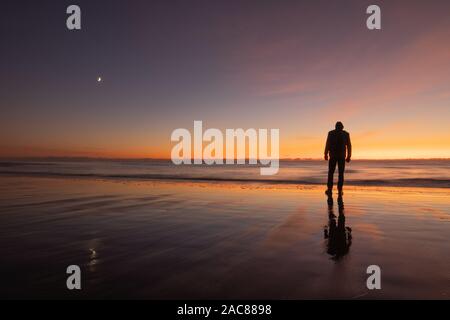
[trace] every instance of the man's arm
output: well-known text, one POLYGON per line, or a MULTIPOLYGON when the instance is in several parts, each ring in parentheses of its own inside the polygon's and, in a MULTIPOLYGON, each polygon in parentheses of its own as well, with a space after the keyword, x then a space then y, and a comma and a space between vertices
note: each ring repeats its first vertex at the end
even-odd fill
POLYGON ((350 134, 348 134, 347 145, 347 156, 346 161, 349 162, 350 162, 350 161, 352 154, 352 147, 351 143, 350 134))
POLYGON ((330 149, 330 133, 328 133, 328 134, 325 147, 324 154, 324 159, 327 160, 328 160, 328 156, 330 149))

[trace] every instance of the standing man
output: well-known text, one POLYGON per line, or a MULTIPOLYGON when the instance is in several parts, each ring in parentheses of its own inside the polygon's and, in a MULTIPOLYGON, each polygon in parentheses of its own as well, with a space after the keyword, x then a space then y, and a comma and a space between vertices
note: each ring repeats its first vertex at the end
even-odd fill
POLYGON ((338 189, 339 195, 343 194, 342 190, 344 182, 344 178, 345 162, 350 162, 351 158, 352 150, 351 144, 350 137, 349 133, 343 130, 344 126, 343 126, 342 122, 337 122, 335 126, 335 130, 330 131, 327 138, 324 155, 324 160, 329 160, 329 164, 327 190, 325 193, 330 196, 332 193, 334 173, 335 172, 336 164, 338 165, 338 170, 339 174, 338 181, 338 189))

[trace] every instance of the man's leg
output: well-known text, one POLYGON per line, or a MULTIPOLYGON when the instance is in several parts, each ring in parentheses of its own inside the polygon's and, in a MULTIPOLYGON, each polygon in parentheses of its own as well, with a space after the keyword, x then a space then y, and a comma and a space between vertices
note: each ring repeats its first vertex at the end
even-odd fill
POLYGON ((327 188, 328 186, 328 191, 331 191, 333 187, 333 179, 336 166, 336 159, 334 158, 330 158, 329 160, 328 177, 327 188))
POLYGON ((338 162, 338 171, 339 175, 338 180, 338 187, 339 193, 343 193, 342 192, 344 181, 345 161, 345 159, 340 159, 336 162, 338 162))

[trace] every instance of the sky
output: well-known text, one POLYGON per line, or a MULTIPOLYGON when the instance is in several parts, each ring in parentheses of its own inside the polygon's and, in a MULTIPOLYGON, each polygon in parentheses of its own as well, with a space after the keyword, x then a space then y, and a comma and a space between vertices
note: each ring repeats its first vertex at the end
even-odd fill
POLYGON ((450 1, 376 0, 323 1, 205 0, 155 1, 43 0, 37 1, 5 0, 0 11, 0 157, 75 156, 129 158, 169 158, 173 145, 169 137, 176 128, 193 129, 194 120, 202 120, 205 128, 280 129, 280 158, 322 158, 327 132, 334 128, 335 121, 342 121, 352 140, 354 158, 365 159, 396 158, 450 158, 450 1), (80 5, 82 30, 70 31, 66 28, 66 7, 72 4, 80 5), (373 3, 381 7, 381 30, 368 30, 366 8, 373 3))

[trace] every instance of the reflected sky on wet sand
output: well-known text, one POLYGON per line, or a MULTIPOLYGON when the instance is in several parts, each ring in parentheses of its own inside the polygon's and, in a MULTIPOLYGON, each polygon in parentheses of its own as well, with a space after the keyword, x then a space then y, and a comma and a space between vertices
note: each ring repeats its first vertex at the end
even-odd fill
POLYGON ((323 187, 199 182, 195 183, 150 181, 142 182, 85 179, 2 177, 0 184, 0 254, 6 258, 0 267, 4 282, 0 290, 0 297, 173 298, 244 298, 263 299, 343 298, 449 298, 450 281, 448 271, 450 265, 448 236, 450 229, 450 190, 433 188, 348 187, 344 193, 342 213, 335 198, 330 209, 323 187), (341 230, 339 214, 345 215, 345 226, 351 228, 351 244, 338 260, 330 254, 330 238, 324 238, 324 230, 341 230), (82 270, 82 291, 75 293, 65 289, 66 266, 78 264, 82 270), (382 291, 369 291, 366 287, 366 268, 372 264, 380 265, 382 272, 382 291), (330 219, 330 210, 336 217, 330 219))

